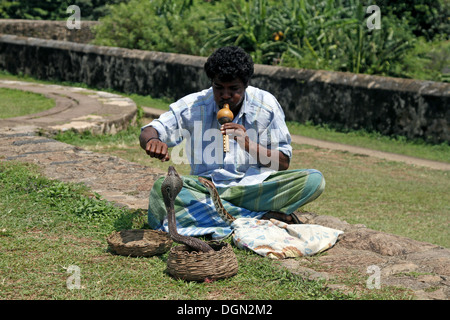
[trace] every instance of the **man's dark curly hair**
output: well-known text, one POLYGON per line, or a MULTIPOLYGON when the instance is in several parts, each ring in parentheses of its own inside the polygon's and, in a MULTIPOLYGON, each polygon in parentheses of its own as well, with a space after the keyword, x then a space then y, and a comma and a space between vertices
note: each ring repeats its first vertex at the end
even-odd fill
POLYGON ((245 52, 242 48, 234 46, 228 46, 217 49, 207 60, 204 66, 204 69, 208 78, 212 80, 217 76, 220 81, 230 81, 238 78, 242 80, 245 85, 247 85, 254 71, 254 64, 250 55, 245 52))

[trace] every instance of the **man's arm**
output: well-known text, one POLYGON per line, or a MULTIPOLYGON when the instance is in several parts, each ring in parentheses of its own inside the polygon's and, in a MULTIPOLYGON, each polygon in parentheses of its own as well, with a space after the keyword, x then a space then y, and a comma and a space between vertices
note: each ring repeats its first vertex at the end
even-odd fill
POLYGON ((148 155, 153 158, 157 158, 162 161, 166 161, 170 159, 170 157, 167 144, 159 140, 159 136, 157 130, 150 126, 145 128, 141 132, 139 139, 141 148, 145 150, 148 155))
POLYGON ((257 154, 257 162, 261 165, 265 167, 270 167, 279 171, 286 170, 289 168, 290 158, 280 151, 268 149, 262 146, 255 142, 251 141, 248 136, 245 139, 245 150, 252 155, 257 154))
POLYGON ((280 151, 268 149, 253 141, 251 141, 246 133, 246 129, 242 125, 234 123, 225 123, 221 128, 222 134, 231 134, 241 147, 245 149, 248 153, 254 157, 256 156, 257 161, 261 166, 268 167, 281 171, 282 170, 286 170, 289 168, 290 158, 280 151))

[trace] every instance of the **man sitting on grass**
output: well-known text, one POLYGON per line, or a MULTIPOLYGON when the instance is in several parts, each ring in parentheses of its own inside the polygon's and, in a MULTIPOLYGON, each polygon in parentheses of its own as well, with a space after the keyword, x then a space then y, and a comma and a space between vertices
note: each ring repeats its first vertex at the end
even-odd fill
MULTIPOLYGON (((299 223, 293 211, 315 199, 324 191, 325 181, 320 171, 312 169, 287 170, 292 156, 291 138, 284 120, 284 112, 273 94, 248 85, 254 70, 253 61, 247 53, 238 47, 223 47, 215 51, 207 60, 204 67, 206 73, 212 84, 211 88, 189 95, 170 105, 170 110, 141 129, 140 144, 149 156, 166 161, 170 159, 169 148, 178 145, 186 139, 186 151, 191 168, 191 176, 183 176, 183 188, 174 202, 179 234, 197 236, 210 234, 215 238, 221 238, 231 233, 231 229, 218 215, 208 192, 196 177, 201 176, 212 180, 216 186, 226 210, 235 218, 246 217, 267 219, 273 218, 290 223, 299 223), (220 125, 217 119, 217 112, 227 103, 234 116, 234 121, 220 125), (229 135, 230 149, 227 153, 223 151, 223 135, 229 135)), ((168 231, 165 208, 160 190, 163 179, 158 179, 151 190, 148 212, 148 222, 152 228, 168 231)))

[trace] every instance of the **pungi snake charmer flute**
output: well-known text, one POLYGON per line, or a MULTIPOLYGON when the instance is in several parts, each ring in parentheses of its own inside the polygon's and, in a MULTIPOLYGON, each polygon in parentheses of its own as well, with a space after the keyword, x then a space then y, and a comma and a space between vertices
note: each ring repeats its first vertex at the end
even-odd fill
MULTIPOLYGON (((218 122, 222 125, 226 123, 230 122, 233 120, 234 116, 231 110, 230 109, 228 104, 224 104, 222 109, 220 109, 217 115, 218 122)), ((229 138, 226 134, 223 137, 223 148, 224 152, 228 152, 229 150, 229 138)))

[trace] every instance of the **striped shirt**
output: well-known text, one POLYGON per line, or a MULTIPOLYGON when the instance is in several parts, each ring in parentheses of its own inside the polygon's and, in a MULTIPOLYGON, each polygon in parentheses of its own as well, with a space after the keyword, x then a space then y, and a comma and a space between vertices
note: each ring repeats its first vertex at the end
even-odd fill
MULTIPOLYGON (((170 147, 174 147, 171 152, 171 158, 175 165, 187 160, 191 167, 191 174, 193 175, 209 177, 219 187, 238 185, 250 185, 262 182, 275 170, 261 166, 256 160, 256 155, 252 155, 246 151, 233 139, 229 139, 230 151, 223 153, 223 138, 217 118, 219 107, 215 102, 212 87, 199 92, 191 94, 170 105, 170 110, 144 127, 151 126, 157 130, 160 140, 164 142, 170 147), (181 144, 184 140, 186 144, 181 144)), ((290 158, 292 156, 291 137, 284 120, 284 112, 275 97, 268 92, 248 85, 246 89, 242 107, 238 115, 234 117, 233 122, 243 125, 247 129, 247 134, 251 140, 269 149, 280 151, 290 158)))

